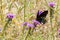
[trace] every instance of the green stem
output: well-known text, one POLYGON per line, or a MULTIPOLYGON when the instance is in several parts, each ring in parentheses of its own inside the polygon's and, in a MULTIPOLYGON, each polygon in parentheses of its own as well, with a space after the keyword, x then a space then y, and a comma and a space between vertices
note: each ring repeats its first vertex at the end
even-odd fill
POLYGON ((16 17, 18 20, 19 22, 20 20, 20 14, 19 14, 24 7, 21 8, 20 6, 17 11, 16 17), (17 17, 17 15, 18 15, 18 16, 17 17))
POLYGON ((3 31, 6 30, 7 27, 10 20, 8 18, 8 20, 4 27, 3 31))
POLYGON ((2 33, 2 37, 3 39, 5 35, 5 31, 7 27, 10 20, 8 18, 8 20, 3 29, 2 33))
POLYGON ((54 12, 54 10, 52 9, 50 9, 50 23, 52 28, 52 20, 54 12))
POLYGON ((9 5, 9 9, 7 10, 11 11, 11 7, 13 3, 13 2, 9 5))
POLYGON ((1 1, 1 11, 0 9, 1 13, 1 21, 3 24, 3 18, 4 20, 3 15, 2 4, 2 0, 1 1))
MULTIPOLYGON (((25 21, 25 17, 26 11, 25 13, 26 9, 25 11, 26 7, 26 0, 24 2, 24 23, 25 21)), ((23 26, 23 34, 24 32, 25 26, 24 28, 23 26)))
POLYGON ((59 0, 57 1, 57 5, 56 9, 58 9, 59 4, 59 0))
POLYGON ((54 10, 50 8, 50 21, 52 33, 52 39, 54 40, 54 32, 52 24, 53 24, 52 21, 54 20, 52 20, 54 16, 54 10))
POLYGON ((24 23, 25 21, 25 15, 26 11, 25 13, 26 9, 25 11, 26 7, 26 0, 24 2, 24 23))
POLYGON ((27 40, 28 35, 29 36, 31 29, 30 27, 28 31, 29 32, 27 32, 25 37, 24 40, 27 40))
POLYGON ((25 7, 19 7, 17 12, 19 15, 19 12, 25 7))

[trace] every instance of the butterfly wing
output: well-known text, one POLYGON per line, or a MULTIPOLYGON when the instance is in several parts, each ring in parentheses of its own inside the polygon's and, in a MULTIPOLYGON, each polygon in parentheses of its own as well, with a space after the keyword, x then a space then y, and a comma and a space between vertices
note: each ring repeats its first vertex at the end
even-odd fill
POLYGON ((36 19, 38 21, 41 23, 45 24, 46 22, 46 20, 45 19, 48 13, 48 11, 46 11, 42 12, 39 16, 39 11, 38 11, 36 19))
POLYGON ((46 11, 42 12, 43 13, 39 16, 42 17, 46 17, 48 13, 48 11, 46 11))

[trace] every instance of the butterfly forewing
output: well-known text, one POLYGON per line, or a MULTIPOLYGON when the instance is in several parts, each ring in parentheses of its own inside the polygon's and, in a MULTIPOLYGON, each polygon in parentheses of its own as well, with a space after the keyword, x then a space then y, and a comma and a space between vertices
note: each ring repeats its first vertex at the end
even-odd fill
POLYGON ((39 16, 39 11, 38 11, 36 19, 38 21, 41 23, 45 24, 46 20, 45 19, 48 13, 47 9, 46 11, 45 11, 41 13, 40 14, 39 16))

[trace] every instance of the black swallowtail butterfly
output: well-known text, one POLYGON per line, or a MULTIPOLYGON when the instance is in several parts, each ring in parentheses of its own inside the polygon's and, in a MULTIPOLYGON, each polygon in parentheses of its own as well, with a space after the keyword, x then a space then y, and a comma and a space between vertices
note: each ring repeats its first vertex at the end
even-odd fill
POLYGON ((37 16, 36 19, 38 22, 45 24, 46 23, 46 19, 45 19, 48 13, 48 10, 47 10, 43 12, 38 10, 37 16))

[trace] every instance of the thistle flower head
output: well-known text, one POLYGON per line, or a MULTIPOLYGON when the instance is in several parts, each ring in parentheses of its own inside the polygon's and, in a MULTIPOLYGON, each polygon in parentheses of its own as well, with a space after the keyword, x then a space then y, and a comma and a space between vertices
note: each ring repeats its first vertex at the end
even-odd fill
POLYGON ((35 26, 38 24, 40 24, 38 21, 34 20, 32 21, 35 26))
POLYGON ((32 28, 36 27, 32 24, 29 24, 28 22, 27 27, 32 28))
POLYGON ((55 5, 55 3, 54 2, 50 2, 48 5, 51 7, 54 7, 55 5))
POLYGON ((60 34, 60 29, 58 31, 60 34))
POLYGON ((13 19, 14 17, 15 16, 11 13, 8 13, 7 16, 8 19, 13 19))
POLYGON ((58 31, 59 37, 60 35, 60 28, 58 31))
POLYGON ((23 26, 26 26, 27 24, 27 22, 25 22, 24 21, 23 26))

